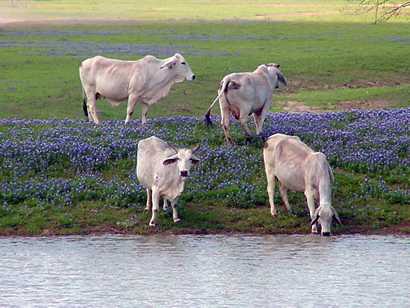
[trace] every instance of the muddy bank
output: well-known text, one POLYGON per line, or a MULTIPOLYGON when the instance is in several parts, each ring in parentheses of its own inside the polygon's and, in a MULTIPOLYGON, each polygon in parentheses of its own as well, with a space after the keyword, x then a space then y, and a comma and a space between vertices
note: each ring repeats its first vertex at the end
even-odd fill
MULTIPOLYGON (((113 225, 101 225, 99 226, 89 226, 77 231, 71 231, 67 229, 47 228, 36 234, 31 233, 23 229, 6 229, 0 230, 0 237, 17 236, 27 237, 28 236, 41 236, 88 235, 123 234, 124 235, 156 235, 160 234, 165 235, 185 235, 189 234, 194 235, 206 235, 210 234, 221 235, 249 234, 258 235, 279 235, 283 234, 292 235, 313 235, 307 230, 303 231, 299 228, 295 229, 285 228, 273 232, 262 228, 253 228, 245 229, 240 231, 228 228, 224 229, 182 228, 163 229, 159 226, 154 228, 145 226, 138 229, 131 229, 123 228, 113 225)), ((351 234, 372 235, 391 235, 410 236, 410 220, 396 225, 384 227, 376 229, 369 226, 351 225, 347 225, 334 231, 333 234, 335 236, 351 234)))

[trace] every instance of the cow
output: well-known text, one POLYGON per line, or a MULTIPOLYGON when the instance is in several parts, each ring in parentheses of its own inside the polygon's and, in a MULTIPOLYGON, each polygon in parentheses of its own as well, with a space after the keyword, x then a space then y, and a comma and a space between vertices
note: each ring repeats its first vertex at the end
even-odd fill
POLYGON ((331 227, 332 219, 335 218, 337 222, 341 224, 340 219, 335 209, 331 204, 331 185, 334 179, 332 171, 324 154, 320 152, 315 152, 304 143, 296 136, 290 136, 282 134, 274 134, 268 138, 264 145, 263 154, 265 169, 267 180, 267 190, 273 218, 277 214, 274 203, 275 177, 279 180, 280 185, 279 190, 287 211, 291 213, 291 208, 288 200, 287 191, 290 190, 300 192, 304 192, 310 213, 312 233, 318 233, 317 223, 321 224, 321 234, 328 237, 331 233, 331 227), (319 203, 319 207, 315 209, 315 198, 319 203))
POLYGON ((83 109, 85 114, 88 119, 96 124, 100 123, 96 109, 96 101, 105 97, 112 106, 118 106, 123 100, 128 100, 127 113, 125 123, 129 122, 134 111, 137 102, 141 102, 142 116, 142 124, 146 123, 149 106, 154 104, 168 94, 173 84, 181 82, 185 80, 194 80, 195 76, 190 67, 182 55, 177 53, 169 58, 162 60, 150 55, 136 61, 125 61, 107 58, 98 56, 84 60, 79 67, 79 72, 83 90, 83 109))
POLYGON ((263 124, 267 113, 272 104, 272 96, 275 89, 279 88, 279 84, 287 85, 287 80, 279 69, 280 65, 272 63, 270 64, 263 64, 257 67, 255 71, 242 73, 233 73, 224 77, 220 83, 217 96, 210 106, 205 116, 205 121, 207 125, 211 124, 210 114, 213 107, 218 99, 221 111, 221 124, 223 129, 226 143, 234 143, 229 132, 230 115, 232 114, 240 123, 248 138, 252 135, 247 124, 248 116, 253 114, 257 136, 261 133, 263 124))
POLYGON ((173 220, 176 224, 179 220, 176 204, 178 199, 184 190, 185 182, 189 175, 191 167, 197 164, 201 160, 194 154, 199 150, 199 145, 191 149, 184 148, 178 149, 157 137, 153 136, 142 140, 138 142, 137 163, 136 172, 138 180, 146 189, 147 195, 146 210, 152 210, 152 216, 148 226, 155 226, 157 219, 159 208, 159 202, 160 198, 164 198, 164 210, 167 206, 167 202, 171 203, 173 214, 173 220))

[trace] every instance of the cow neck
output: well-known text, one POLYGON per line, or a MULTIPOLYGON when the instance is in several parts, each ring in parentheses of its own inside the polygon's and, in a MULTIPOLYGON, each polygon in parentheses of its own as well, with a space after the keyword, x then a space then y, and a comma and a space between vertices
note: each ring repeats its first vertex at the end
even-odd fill
POLYGON ((267 82, 269 85, 272 91, 273 91, 274 88, 273 83, 271 80, 270 76, 266 73, 262 71, 258 71, 257 74, 261 75, 267 82))
POLYGON ((164 73, 167 71, 160 69, 157 74, 154 74, 153 78, 150 79, 152 80, 156 80, 155 76, 161 76, 161 77, 159 82, 151 84, 150 83, 150 88, 154 86, 162 86, 171 83, 171 87, 174 82, 173 83, 174 74, 168 74, 164 73), (162 76, 160 75, 164 75, 162 76))

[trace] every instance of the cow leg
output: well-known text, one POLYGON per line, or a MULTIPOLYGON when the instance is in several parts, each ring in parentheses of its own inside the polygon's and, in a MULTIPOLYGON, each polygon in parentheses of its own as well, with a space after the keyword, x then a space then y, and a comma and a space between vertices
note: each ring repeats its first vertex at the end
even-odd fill
MULTIPOLYGON (((306 188, 305 193, 310 214, 311 221, 313 220, 315 211, 314 193, 313 189, 309 188, 306 188)), ((311 232, 314 233, 318 233, 317 226, 317 224, 313 224, 315 225, 312 225, 311 232)))
POLYGON ((266 115, 269 109, 271 104, 265 103, 260 112, 256 113, 253 114, 256 130, 256 134, 259 135, 262 131, 263 124, 266 117, 266 115))
POLYGON ((277 212, 274 203, 275 184, 275 177, 272 172, 267 171, 266 173, 267 175, 267 190, 269 198, 269 201, 271 209, 271 214, 274 218, 277 214, 277 212))
POLYGON ((229 132, 230 118, 230 112, 229 107, 222 103, 220 103, 221 113, 221 125, 223 129, 225 138, 225 142, 229 144, 234 144, 234 142, 229 132))
POLYGON ((177 206, 177 204, 176 206, 177 200, 175 199, 171 201, 171 204, 173 212, 173 219, 174 223, 178 223, 181 219, 178 217, 177 206))
POLYGON ((148 112, 149 106, 148 104, 143 103, 141 104, 142 118, 142 123, 143 125, 146 124, 147 120, 147 116, 146 118, 148 112))
POLYGON ((245 115, 241 115, 239 119, 241 126, 244 130, 247 136, 247 138, 250 138, 252 134, 247 124, 248 116, 247 114, 243 114, 245 115))
POLYGON ((87 106, 89 118, 89 120, 93 121, 96 125, 100 124, 100 121, 97 114, 96 107, 96 93, 93 92, 95 91, 88 91, 86 92, 87 100, 87 106))
POLYGON ((152 208, 152 190, 150 189, 146 189, 147 195, 147 199, 146 206, 145 210, 151 210, 152 208))
POLYGON ((285 208, 288 213, 291 213, 291 208, 288 200, 288 196, 287 192, 288 190, 286 186, 281 183, 280 184, 279 188, 282 199, 285 205, 285 208))
POLYGON ((127 124, 131 119, 132 114, 133 114, 138 97, 136 95, 132 94, 130 94, 128 98, 127 112, 126 121, 125 119, 125 124, 127 124))
POLYGON ((149 226, 155 226, 156 224, 157 219, 159 210, 159 206, 160 196, 158 191, 156 190, 158 189, 152 189, 152 215, 151 219, 149 223, 149 226))
POLYGON ((168 209, 168 200, 164 198, 163 201, 163 211, 167 211, 168 209))

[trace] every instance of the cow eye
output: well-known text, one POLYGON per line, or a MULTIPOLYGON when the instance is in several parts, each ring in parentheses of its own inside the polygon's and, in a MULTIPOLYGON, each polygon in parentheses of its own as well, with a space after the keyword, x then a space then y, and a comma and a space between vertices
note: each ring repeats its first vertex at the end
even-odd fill
POLYGON ((181 62, 182 65, 186 65, 186 62, 181 62))

